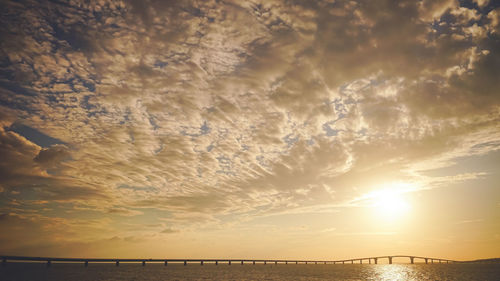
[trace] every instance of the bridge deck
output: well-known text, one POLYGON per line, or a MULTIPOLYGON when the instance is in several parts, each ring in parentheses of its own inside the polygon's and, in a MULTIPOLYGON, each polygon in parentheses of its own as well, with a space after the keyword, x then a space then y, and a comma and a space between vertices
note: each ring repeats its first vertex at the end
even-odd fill
POLYGON ((142 262, 144 266, 146 262, 161 263, 185 263, 183 264, 192 263, 219 263, 226 262, 230 264, 233 263, 265 263, 278 263, 293 264, 297 263, 308 264, 332 264, 343 263, 341 264, 367 261, 377 263, 379 259, 387 259, 391 263, 393 258, 409 258, 412 264, 415 259, 423 260, 427 263, 430 261, 443 262, 447 263, 452 262, 461 262, 458 261, 440 258, 402 255, 394 255, 392 256, 385 256, 365 257, 349 259, 333 260, 311 260, 277 259, 228 259, 224 258, 218 259, 144 259, 138 258, 134 259, 112 258, 68 258, 46 257, 9 256, 0 256, 0 258, 5 265, 9 261, 21 261, 42 262, 46 262, 49 264, 52 262, 70 263, 81 262, 87 264, 91 262, 96 263, 116 263, 117 265, 122 262, 142 262))

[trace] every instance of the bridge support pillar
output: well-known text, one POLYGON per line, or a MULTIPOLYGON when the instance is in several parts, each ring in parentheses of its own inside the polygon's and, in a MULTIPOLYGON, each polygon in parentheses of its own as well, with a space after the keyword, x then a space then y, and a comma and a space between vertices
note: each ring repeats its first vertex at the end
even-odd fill
POLYGON ((325 260, 324 264, 326 265, 327 264, 325 260))
POLYGON ((231 265, 233 263, 230 261, 228 261, 228 265, 231 265))
POLYGON ((118 268, 119 265, 119 261, 116 261, 115 264, 118 268))
POLYGON ((342 264, 345 264, 345 261, 342 261, 342 264))
POLYGON ((369 263, 370 265, 371 263, 371 258, 368 259, 369 263))
POLYGON ((354 264, 354 260, 351 260, 351 264, 354 264))
POLYGON ((317 264, 317 261, 315 261, 315 264, 317 264))
POLYGON ((388 257, 389 263, 390 264, 392 264, 392 257, 388 257))
POLYGON ((377 264, 378 262, 378 258, 374 258, 374 264, 377 264))
POLYGON ((298 261, 296 261, 295 264, 298 264, 298 261))
POLYGON ((264 265, 268 264, 267 263, 267 261, 264 261, 264 265))
POLYGON ((168 266, 168 261, 165 261, 164 264, 164 266, 168 266))
POLYGON ((286 266, 288 263, 288 261, 285 261, 286 266))
POLYGON ((428 264, 428 258, 425 258, 425 263, 428 264))
POLYGON ((362 259, 360 259, 360 264, 362 264, 362 259))
POLYGON ((184 266, 187 266, 187 261, 185 259, 184 264, 184 266))
POLYGON ((254 264, 252 265, 255 265, 255 261, 251 262, 254 264))
POLYGON ((440 259, 439 261, 440 265, 442 261, 440 259))
POLYGON ((244 265, 244 261, 242 259, 241 264, 242 265, 244 265))
POLYGON ((411 264, 414 264, 414 257, 410 257, 410 260, 411 264))
POLYGON ((203 266, 204 265, 204 261, 200 261, 200 265, 203 266))
POLYGON ((277 265, 277 261, 275 261, 275 265, 277 265))
POLYGON ((88 267, 88 261, 85 261, 84 264, 85 267, 88 267))
POLYGON ((215 264, 216 265, 218 265, 218 261, 216 259, 215 264))
POLYGON ((446 263, 448 264, 449 262, 447 259, 446 263))
POLYGON ((142 266, 145 266, 146 264, 146 262, 144 261, 142 261, 142 266))
POLYGON ((51 262, 52 261, 48 260, 46 266, 49 267, 51 266, 51 262))

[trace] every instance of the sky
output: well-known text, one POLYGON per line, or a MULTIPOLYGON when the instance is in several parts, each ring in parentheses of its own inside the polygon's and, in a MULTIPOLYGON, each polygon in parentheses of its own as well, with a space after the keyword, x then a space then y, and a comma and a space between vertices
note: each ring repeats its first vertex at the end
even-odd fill
POLYGON ((331 0, 306 1, 280 0, 159 1, 155 0, 103 1, 1 1, 0 21, 0 254, 29 256, 155 258, 272 258, 335 259, 398 254, 429 256, 463 260, 498 256, 500 245, 500 2, 491 0, 353 1, 331 0))

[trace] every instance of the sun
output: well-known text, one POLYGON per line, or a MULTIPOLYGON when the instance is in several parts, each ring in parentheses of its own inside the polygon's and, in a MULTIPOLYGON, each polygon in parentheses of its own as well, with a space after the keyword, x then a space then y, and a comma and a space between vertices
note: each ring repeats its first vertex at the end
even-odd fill
POLYGON ((398 193, 393 190, 386 189, 374 192, 372 200, 373 200, 374 206, 378 213, 379 213, 385 217, 394 218, 402 215, 408 211, 410 206, 400 193, 398 193))
POLYGON ((366 196, 370 203, 370 207, 372 207, 375 215, 380 218, 387 220, 394 220, 401 217, 405 215, 410 211, 411 207, 407 200, 406 195, 407 190, 405 186, 399 185, 390 185, 371 192, 366 196))

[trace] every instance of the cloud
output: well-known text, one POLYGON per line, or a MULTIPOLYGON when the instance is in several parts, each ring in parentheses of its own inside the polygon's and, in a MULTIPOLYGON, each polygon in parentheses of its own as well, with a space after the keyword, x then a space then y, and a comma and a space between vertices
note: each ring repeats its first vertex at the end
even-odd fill
POLYGON ((178 233, 179 231, 179 230, 168 228, 163 230, 162 229, 161 233, 166 234, 178 233))
POLYGON ((473 219, 471 220, 465 220, 459 221, 454 224, 458 225, 465 224, 476 223, 483 222, 483 219, 473 219))
POLYGON ((54 145, 48 148, 42 148, 20 135, 12 131, 7 130, 3 127, 0 127, 0 151, 2 154, 2 161, 0 164, 0 176, 2 180, 3 189, 15 193, 23 193, 24 196, 35 196, 41 200, 51 199, 59 201, 78 200, 98 198, 102 199, 106 197, 103 193, 83 183, 79 180, 72 179, 60 174, 55 175, 55 168, 60 169, 61 161, 69 157, 69 153, 67 147, 63 145, 54 145))
POLYGON ((461 1, 401 1, 397 5, 388 1, 202 1, 133 1, 72 4, 5 2, 6 12, 1 16, 2 58, 0 77, 0 169, 2 201, 27 203, 30 198, 47 201, 58 211, 71 211, 82 215, 90 210, 107 217, 126 216, 131 219, 156 211, 152 219, 172 222, 172 230, 191 227, 222 226, 224 219, 236 221, 275 214, 319 211, 343 206, 375 183, 395 180, 427 181, 436 189, 444 181, 473 180, 482 176, 479 172, 460 176, 429 179, 422 175, 424 169, 451 165, 454 159, 476 153, 473 148, 487 153, 496 148, 480 145, 498 142, 499 94, 498 9, 492 9, 487 1, 476 1, 477 5, 461 6, 461 1))
POLYGON ((490 1, 488 0, 473 0, 473 2, 477 3, 477 4, 479 7, 483 7, 487 5, 490 1))
POLYGON ((452 0, 442 0, 438 1, 423 1, 420 3, 421 15, 423 19, 427 20, 431 20, 438 19, 447 11, 452 8, 454 8, 458 6, 458 1, 452 0))
POLYGON ((68 149, 65 145, 54 145, 49 148, 40 150, 38 154, 34 159, 34 161, 44 166, 54 166, 58 164, 62 161, 66 159, 70 156, 68 149))
POLYGON ((39 168, 33 160, 40 150, 40 147, 32 143, 25 138, 12 131, 7 131, 2 127, 0 131, 1 146, 0 147, 3 157, 3 161, 1 162, 0 171, 1 176, 4 180, 4 184, 6 184, 10 181, 22 180, 28 177, 43 177, 43 170, 39 168))
POLYGON ((122 216, 135 216, 143 214, 143 212, 126 208, 111 208, 107 210, 106 213, 111 214, 116 214, 122 216))

